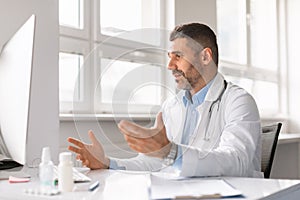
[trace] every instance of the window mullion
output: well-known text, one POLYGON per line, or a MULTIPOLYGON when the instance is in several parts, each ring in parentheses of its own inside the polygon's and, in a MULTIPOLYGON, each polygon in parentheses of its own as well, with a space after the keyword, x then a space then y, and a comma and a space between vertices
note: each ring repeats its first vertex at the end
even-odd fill
POLYGON ((287 49, 286 45, 287 41, 287 36, 286 32, 287 28, 286 23, 287 18, 286 1, 284 0, 276 0, 277 10, 277 29, 278 35, 277 39, 278 45, 278 52, 277 50, 278 58, 278 79, 279 107, 279 111, 282 113, 286 114, 289 109, 288 106, 289 106, 288 101, 288 89, 287 84, 288 84, 287 80, 288 80, 287 70, 288 62, 286 58, 287 58, 287 49))
POLYGON ((246 44, 247 50, 246 48, 247 54, 247 64, 248 66, 252 66, 251 57, 251 22, 252 18, 251 9, 251 0, 246 0, 246 17, 247 23, 246 23, 247 25, 246 30, 247 38, 246 42, 247 40, 247 46, 246 44))

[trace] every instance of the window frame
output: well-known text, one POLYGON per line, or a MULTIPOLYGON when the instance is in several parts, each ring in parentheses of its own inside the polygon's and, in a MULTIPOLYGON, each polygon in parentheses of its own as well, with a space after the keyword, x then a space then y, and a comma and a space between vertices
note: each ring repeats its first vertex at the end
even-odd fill
MULTIPOLYGON (((85 60, 88 55, 90 47, 89 43, 86 41, 63 36, 61 36, 60 39, 60 52, 72 54, 77 54, 82 55, 84 60, 85 60)), ((89 96, 88 94, 90 89, 89 88, 87 83, 80 87, 83 87, 83 101, 76 102, 72 101, 73 102, 65 101, 60 101, 60 112, 63 113, 72 113, 74 109, 75 106, 77 110, 82 112, 89 109, 89 103, 88 105, 89 100, 89 96)), ((90 80, 89 76, 91 75, 90 69, 86 69, 87 73, 81 74, 81 78, 86 82, 86 80, 90 80)))
MULTIPOLYGON (((79 29, 59 25, 60 33, 60 52, 69 53, 82 54, 84 57, 84 63, 88 61, 92 68, 85 70, 83 76, 85 80, 84 91, 84 101, 80 102, 60 102, 60 114, 103 114, 117 112, 117 114, 123 114, 127 112, 122 104, 116 105, 117 109, 116 111, 112 110, 109 104, 101 102, 101 96, 100 92, 93 93, 92 88, 95 88, 98 78, 101 74, 100 67, 97 67, 99 63, 98 59, 93 55, 101 55, 109 58, 112 49, 119 51, 123 50, 128 51, 135 49, 139 50, 140 54, 146 53, 152 55, 144 57, 137 53, 126 57, 126 60, 141 61, 152 63, 159 60, 165 64, 167 57, 150 50, 153 48, 161 48, 165 49, 164 44, 157 46, 146 44, 139 42, 109 36, 101 34, 100 29, 100 0, 84 0, 84 22, 83 29, 79 29), (101 52, 91 53, 99 45, 103 45, 103 41, 105 41, 105 51, 101 52), (150 48, 150 49, 144 49, 145 45, 150 48)), ((131 109, 135 111, 138 114, 145 114, 147 110, 151 109, 154 105, 130 105, 131 109)), ((165 3, 160 1, 161 6, 160 13, 160 21, 161 27, 164 23, 165 16, 162 9, 165 3)), ((166 67, 161 68, 162 85, 166 85, 166 67)), ((162 89, 161 94, 161 100, 165 99, 167 92, 162 89)))
POLYGON ((287 114, 287 107, 285 102, 287 102, 287 81, 284 74, 286 74, 286 62, 284 56, 286 55, 285 44, 285 17, 285 13, 284 4, 283 0, 276 0, 276 9, 277 45, 277 68, 275 71, 253 66, 251 62, 251 29, 251 13, 250 6, 251 0, 246 0, 246 33, 247 43, 246 47, 247 63, 243 65, 238 63, 232 62, 227 61, 220 58, 219 62, 220 70, 226 77, 226 75, 233 76, 239 78, 248 78, 254 81, 265 81, 277 84, 278 92, 278 107, 277 111, 271 111, 262 109, 264 108, 259 108, 262 117, 269 118, 276 118, 281 117, 286 118, 287 114))
POLYGON ((83 7, 84 5, 83 12, 83 29, 79 29, 72 27, 65 26, 63 25, 59 25, 59 30, 60 36, 71 37, 82 39, 89 40, 91 26, 90 19, 89 10, 91 7, 91 1, 89 0, 83 0, 83 7))

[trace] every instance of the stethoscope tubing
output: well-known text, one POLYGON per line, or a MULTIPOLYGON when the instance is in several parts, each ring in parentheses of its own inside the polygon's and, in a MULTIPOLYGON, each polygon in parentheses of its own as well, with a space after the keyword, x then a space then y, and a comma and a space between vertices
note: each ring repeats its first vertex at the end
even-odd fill
POLYGON ((210 123, 212 115, 213 108, 214 108, 216 104, 218 105, 217 112, 219 109, 219 105, 222 99, 222 97, 227 88, 228 83, 226 82, 228 81, 224 80, 224 85, 223 89, 217 99, 213 101, 211 105, 210 106, 208 115, 208 119, 205 132, 204 139, 204 140, 209 141, 210 138, 209 137, 208 130, 210 123))

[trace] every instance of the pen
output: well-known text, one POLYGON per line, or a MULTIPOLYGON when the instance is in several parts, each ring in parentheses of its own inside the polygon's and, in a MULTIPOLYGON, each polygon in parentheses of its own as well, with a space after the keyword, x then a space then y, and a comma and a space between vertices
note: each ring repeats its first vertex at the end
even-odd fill
POLYGON ((94 191, 99 185, 99 181, 98 181, 94 182, 94 183, 90 185, 88 190, 90 191, 94 191))
POLYGON ((189 195, 185 196, 176 196, 175 199, 218 199, 222 197, 220 194, 217 193, 215 194, 202 195, 198 196, 187 196, 189 195))

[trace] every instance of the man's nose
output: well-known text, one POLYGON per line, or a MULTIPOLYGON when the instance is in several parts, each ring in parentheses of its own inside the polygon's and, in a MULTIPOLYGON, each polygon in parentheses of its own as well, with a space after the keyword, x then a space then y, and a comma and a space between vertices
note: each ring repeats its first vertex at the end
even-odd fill
POLYGON ((170 60, 169 58, 168 68, 169 70, 173 70, 177 69, 177 61, 173 56, 169 56, 170 60))

